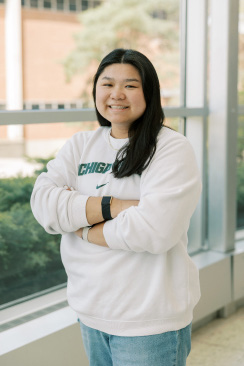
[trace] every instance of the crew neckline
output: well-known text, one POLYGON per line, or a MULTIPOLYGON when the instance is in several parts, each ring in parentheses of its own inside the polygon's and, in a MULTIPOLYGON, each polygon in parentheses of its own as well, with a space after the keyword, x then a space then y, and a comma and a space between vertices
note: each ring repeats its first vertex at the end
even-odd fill
POLYGON ((111 149, 116 150, 118 151, 123 145, 129 141, 129 137, 121 139, 115 138, 112 136, 111 135, 111 128, 110 126, 106 132, 106 136, 105 137, 107 141, 107 142, 111 149))

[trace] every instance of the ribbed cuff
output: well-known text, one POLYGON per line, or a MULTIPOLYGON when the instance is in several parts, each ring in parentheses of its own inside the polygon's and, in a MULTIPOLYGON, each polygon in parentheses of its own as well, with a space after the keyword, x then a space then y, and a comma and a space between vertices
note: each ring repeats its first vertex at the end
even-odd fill
POLYGON ((105 240, 107 244, 111 249, 115 249, 128 250, 128 246, 124 242, 123 240, 118 238, 117 232, 118 228, 117 221, 118 221, 116 217, 115 219, 114 219, 110 221, 106 221, 103 228, 103 232, 105 240))
POLYGON ((86 217, 86 203, 89 197, 90 196, 81 195, 77 195, 73 200, 71 208, 72 210, 72 215, 74 226, 78 228, 77 229, 84 227, 89 226, 89 224, 86 217))

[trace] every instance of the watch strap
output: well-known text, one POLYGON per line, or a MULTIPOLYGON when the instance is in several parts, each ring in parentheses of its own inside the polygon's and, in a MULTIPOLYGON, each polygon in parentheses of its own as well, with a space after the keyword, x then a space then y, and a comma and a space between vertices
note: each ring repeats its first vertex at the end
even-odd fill
POLYGON ((103 215, 104 220, 110 220, 112 219, 111 212, 111 207, 112 197, 110 196, 103 196, 101 203, 102 213, 102 217, 103 215))
POLYGON ((88 233, 91 227, 91 226, 87 227, 84 227, 82 231, 82 239, 86 241, 88 241, 88 233))

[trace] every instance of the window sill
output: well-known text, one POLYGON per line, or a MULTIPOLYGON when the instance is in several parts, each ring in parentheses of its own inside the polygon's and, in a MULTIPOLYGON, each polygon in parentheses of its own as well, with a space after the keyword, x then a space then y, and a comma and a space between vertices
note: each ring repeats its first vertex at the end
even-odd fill
POLYGON ((38 340, 72 325, 77 322, 77 318, 75 314, 68 306, 64 308, 59 310, 40 317, 0 333, 0 355, 3 355, 38 340))
POLYGON ((4 309, 0 313, 0 332, 24 323, 30 320, 34 320, 36 318, 59 309, 63 307, 67 306, 66 288, 63 288, 44 295, 39 296, 32 299, 4 309))

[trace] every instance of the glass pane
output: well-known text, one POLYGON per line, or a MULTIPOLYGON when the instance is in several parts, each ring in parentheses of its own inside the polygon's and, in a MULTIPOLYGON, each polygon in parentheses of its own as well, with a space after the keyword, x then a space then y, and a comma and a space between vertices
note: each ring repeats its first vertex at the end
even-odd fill
POLYGON ((37 104, 33 104, 32 107, 33 110, 39 110, 39 105, 37 104))
POLYGON ((57 9, 59 10, 63 10, 64 8, 64 0, 57 0, 57 9))
POLYGON ((51 8, 51 1, 48 0, 44 0, 43 6, 45 7, 43 8, 51 8))
POLYGON ((19 299, 66 282, 66 275, 61 262, 59 249, 60 241, 60 235, 48 235, 34 218, 30 208, 30 197, 35 179, 45 168, 47 161, 51 159, 69 137, 78 131, 96 129, 98 125, 97 122, 85 122, 83 123, 64 123, 29 125, 24 126, 25 141, 11 141, 7 140, 8 127, 0 126, 1 139, 0 148, 0 192, 1 196, 0 207, 0 305, 19 299))
POLYGON ((4 53, 5 41, 4 37, 5 31, 4 18, 5 6, 0 5, 0 10, 0 109, 4 109, 6 102, 6 77, 5 72, 6 74, 4 53))
POLYGON ((38 8, 38 0, 30 0, 30 6, 33 7, 38 8))
MULTIPOLYGON (((180 7, 180 0, 145 1, 137 0, 130 3, 112 1, 109 7, 103 2, 79 0, 79 10, 81 5, 83 10, 89 8, 89 12, 84 10, 77 18, 73 13, 77 9, 76 0, 67 0, 67 5, 71 12, 60 13, 59 9, 64 9, 64 0, 57 0, 57 9, 51 12, 40 12, 37 19, 35 14, 23 6, 22 11, 22 33, 23 43, 21 60, 15 60, 18 65, 22 60, 22 73, 18 78, 22 81, 23 99, 18 101, 21 105, 34 104, 71 104, 78 103, 82 107, 93 107, 91 92, 92 79, 98 64, 104 55, 116 47, 134 48, 146 54, 155 66, 159 76, 161 87, 162 102, 164 106, 179 105, 180 73, 179 19, 180 7), (139 14, 135 21, 134 14, 139 14), (107 20, 113 18, 113 23, 107 20), (96 18, 96 23, 90 20, 96 18)), ((0 104, 7 105, 5 98, 5 88, 6 70, 0 66, 0 104)), ((4 33, 4 12, 0 10, 0 32, 1 62, 5 58, 4 33)), ((43 8, 51 8, 51 0, 43 0, 43 8)), ((31 0, 31 6, 36 6, 38 0, 31 0)), ((16 45, 12 44, 14 50, 16 45)), ((14 29, 14 24, 10 27, 14 29)))
MULTIPOLYGON (((86 87, 90 87, 93 75, 99 62, 104 55, 116 47, 133 48, 145 53, 153 63, 158 73, 160 79, 162 100, 163 105, 179 105, 180 73, 179 20, 179 12, 180 2, 177 0, 172 1, 150 2, 143 2, 138 0, 131 4, 120 2, 112 2, 109 8, 105 2, 95 9, 90 9, 89 12, 83 12, 80 18, 81 22, 84 26, 76 35, 76 45, 72 52, 67 55, 65 66, 66 73, 70 80, 74 80, 80 75, 86 79, 82 92, 84 100, 84 105, 90 106, 94 105, 88 92, 86 87), (136 22, 133 14, 140 14, 136 22), (109 18, 113 18, 113 22, 107 22, 109 18), (96 22, 90 21, 96 17, 96 22), (115 17, 114 18, 114 14, 119 14, 115 17)), ((82 5, 83 11, 86 7, 87 3, 83 1, 82 5)))
POLYGON ((240 116, 242 117, 239 117, 238 126, 238 139, 237 164, 237 229, 244 229, 244 116, 240 116))
POLYGON ((185 122, 183 118, 175 117, 177 118, 165 118, 164 124, 169 127, 176 131, 181 133, 185 135, 185 122))
POLYGON ((82 10, 87 10, 88 8, 88 0, 82 0, 82 10))
POLYGON ((76 0, 69 0, 69 10, 72 11, 76 11, 76 0))
POLYGON ((240 0, 239 7, 239 24, 238 28, 239 30, 239 60, 238 79, 238 88, 239 104, 240 104, 244 105, 244 0, 240 0))
MULTIPOLYGON (((244 229, 244 116, 240 116, 238 122, 238 134, 237 157, 237 229, 244 229)), ((240 105, 244 105, 244 0, 240 0, 239 7, 239 54, 238 82, 238 101, 240 105)))

